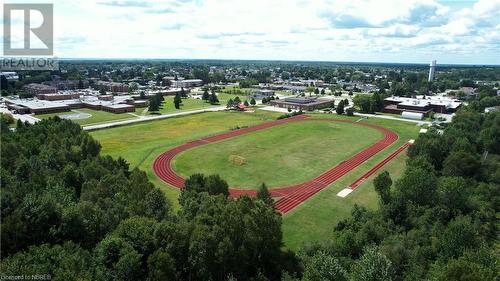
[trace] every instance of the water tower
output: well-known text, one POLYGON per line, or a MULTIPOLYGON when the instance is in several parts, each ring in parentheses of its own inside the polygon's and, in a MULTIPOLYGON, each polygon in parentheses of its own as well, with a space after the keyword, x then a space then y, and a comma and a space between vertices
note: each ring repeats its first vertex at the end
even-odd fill
POLYGON ((435 69, 436 65, 436 60, 432 60, 434 61, 431 61, 429 71, 428 81, 430 82, 434 80, 435 69))

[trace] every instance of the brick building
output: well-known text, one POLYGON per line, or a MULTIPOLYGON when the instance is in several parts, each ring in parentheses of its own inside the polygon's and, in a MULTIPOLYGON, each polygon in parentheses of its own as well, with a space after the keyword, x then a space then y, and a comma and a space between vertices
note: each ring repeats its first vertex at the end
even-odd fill
POLYGON ((124 83, 113 82, 103 81, 98 81, 96 84, 98 88, 106 91, 113 92, 128 92, 128 85, 124 83))
POLYGON ((35 83, 31 83, 29 84, 24 86, 23 88, 25 92, 33 95, 44 94, 52 94, 57 93, 57 88, 47 85, 35 83))
POLYGON ((271 100, 270 105, 282 108, 289 108, 293 110, 297 110, 310 111, 318 109, 325 108, 330 106, 332 102, 331 100, 322 99, 318 99, 314 97, 288 97, 284 99, 271 100))

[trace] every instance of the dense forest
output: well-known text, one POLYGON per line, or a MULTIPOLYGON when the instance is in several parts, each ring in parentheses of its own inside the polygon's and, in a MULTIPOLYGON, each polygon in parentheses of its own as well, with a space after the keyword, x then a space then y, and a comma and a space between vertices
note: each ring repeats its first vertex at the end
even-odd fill
POLYGON ((188 179, 179 199, 181 209, 174 213, 162 192, 149 182, 144 172, 130 169, 125 160, 100 155, 100 144, 75 123, 57 118, 42 121, 34 125, 19 123, 15 132, 10 132, 2 118, 1 149, 1 275, 6 276, 49 274, 53 280, 357 280, 498 280, 498 218, 500 202, 500 114, 481 114, 467 106, 457 114, 451 123, 420 136, 408 152, 409 157, 407 167, 402 177, 393 182, 389 173, 383 172, 375 178, 374 187, 380 198, 380 207, 372 212, 360 206, 353 208, 351 217, 332 227, 332 235, 321 242, 305 245, 297 254, 283 249, 281 216, 274 211, 265 185, 256 198, 243 197, 236 199, 228 198, 228 184, 217 175, 194 174, 188 179))
POLYGON ((1 183, 2 187, 2 221, 1 238, 2 250, 1 273, 7 276, 49 274, 55 280, 225 280, 229 277, 244 280, 261 276, 277 280, 289 260, 291 269, 296 268, 293 257, 282 251, 281 218, 265 200, 245 198, 234 200, 228 199, 228 184, 217 176, 194 175, 188 180, 180 199, 182 210, 176 214, 172 213, 162 192, 149 182, 144 172, 137 170, 130 171, 125 160, 99 156, 100 145, 76 124, 57 118, 42 121, 34 125, 19 124, 16 132, 2 131, 1 183))

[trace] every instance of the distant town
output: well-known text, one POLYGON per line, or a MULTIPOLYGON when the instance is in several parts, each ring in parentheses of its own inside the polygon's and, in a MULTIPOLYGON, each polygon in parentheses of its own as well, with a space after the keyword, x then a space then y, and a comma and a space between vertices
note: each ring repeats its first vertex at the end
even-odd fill
POLYGON ((421 120, 428 118, 438 121, 451 120, 451 115, 465 103, 476 103, 486 111, 498 111, 500 90, 498 84, 500 73, 498 68, 440 66, 433 60, 429 66, 419 65, 340 65, 333 63, 290 63, 214 61, 210 63, 201 61, 180 62, 158 62, 152 61, 141 63, 130 61, 70 61, 63 63, 59 71, 47 72, 1 72, 2 86, 2 112, 20 120, 35 123, 45 115, 58 114, 63 118, 86 118, 89 114, 79 114, 79 108, 116 114, 132 114, 140 116, 154 113, 159 110, 150 106, 157 96, 172 97, 172 104, 179 96, 175 111, 183 111, 183 99, 205 100, 205 104, 199 103, 199 107, 227 105, 229 98, 218 98, 208 103, 211 94, 218 96, 225 93, 238 98, 238 103, 231 103, 226 107, 242 111, 251 102, 266 105, 268 110, 287 111, 320 111, 331 114, 340 104, 347 114, 362 113, 368 114, 377 112, 400 118, 421 120))

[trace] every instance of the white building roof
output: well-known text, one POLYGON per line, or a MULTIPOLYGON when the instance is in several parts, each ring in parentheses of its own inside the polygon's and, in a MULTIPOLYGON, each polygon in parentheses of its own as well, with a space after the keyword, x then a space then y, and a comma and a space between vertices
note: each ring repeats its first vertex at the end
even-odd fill
POLYGON ((384 100, 398 102, 402 105, 417 107, 424 107, 429 104, 434 105, 441 105, 447 108, 456 109, 461 105, 461 101, 452 98, 441 96, 424 96, 420 95, 415 98, 410 98, 394 96, 389 97, 384 100))

